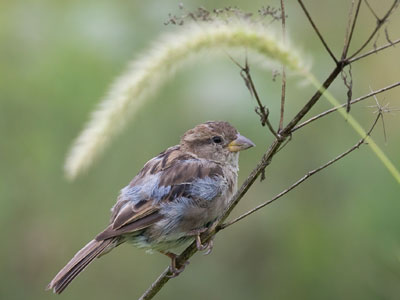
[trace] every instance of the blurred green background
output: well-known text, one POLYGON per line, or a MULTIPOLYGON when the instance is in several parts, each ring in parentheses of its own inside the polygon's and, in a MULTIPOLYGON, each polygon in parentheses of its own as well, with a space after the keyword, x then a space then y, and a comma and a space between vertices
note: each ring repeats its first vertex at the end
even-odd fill
MULTIPOLYGON (((170 261, 159 254, 149 255, 126 244, 94 262, 60 297, 44 291, 45 286, 72 255, 107 225, 110 207, 114 204, 118 191, 128 183, 146 161, 167 147, 176 144, 184 131, 203 121, 216 119, 229 121, 258 146, 241 154, 240 183, 256 164, 273 138, 261 125, 254 111, 255 104, 242 81, 237 68, 227 57, 209 60, 205 58, 180 72, 161 89, 113 142, 91 170, 72 183, 65 180, 62 167, 67 151, 89 116, 116 76, 120 74, 129 60, 146 50, 153 40, 162 33, 176 29, 164 25, 169 13, 179 13, 178 1, 60 1, 39 0, 35 1, 0 1, 0 232, 2 239, 0 250, 0 299, 137 299, 170 261)), ((399 186, 366 146, 314 177, 283 198, 218 235, 213 253, 208 256, 196 255, 182 275, 168 283, 159 295, 160 299, 400 299, 400 211, 399 186)), ((292 143, 279 153, 267 172, 267 180, 254 186, 232 215, 237 215, 268 199, 305 174, 353 145, 359 138, 339 115, 332 115, 295 133, 292 143)), ((398 46, 353 65, 354 97, 400 80, 400 50, 398 46)), ((334 66, 295 1, 287 1, 288 31, 291 40, 312 63, 313 72, 323 81, 334 66)), ((341 51, 350 1, 310 1, 304 1, 336 54, 341 51)), ((253 76, 262 98, 271 110, 271 121, 277 125, 280 94, 280 78, 272 81, 272 72, 254 69, 253 76)), ((394 112, 385 118, 388 141, 385 145, 381 123, 372 135, 399 168, 399 114, 394 112)), ((300 79, 291 77, 288 81, 286 121, 313 94, 313 88, 303 85, 300 79)), ((278 1, 192 1, 184 1, 185 8, 192 9, 201 6, 211 9, 231 5, 255 12, 263 5, 279 5, 278 1)), ((350 52, 365 39, 376 23, 364 4, 350 52)), ((367 129, 375 117, 370 100, 353 107, 352 112, 367 129)), ((378 97, 384 103, 400 107, 400 90, 393 90, 378 97)), ((395 13, 388 28, 392 40, 400 36, 400 13, 395 13)), ((344 102, 346 98, 344 85, 339 78, 332 87, 334 94, 344 102)), ((369 1, 381 17, 392 1, 369 1)), ((330 108, 323 99, 311 113, 330 108)), ((387 43, 382 31, 378 44, 387 43)))

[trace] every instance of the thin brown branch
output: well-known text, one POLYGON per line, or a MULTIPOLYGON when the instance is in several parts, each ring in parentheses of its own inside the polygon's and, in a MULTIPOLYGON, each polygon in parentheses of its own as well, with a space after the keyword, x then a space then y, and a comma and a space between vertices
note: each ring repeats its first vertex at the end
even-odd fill
POLYGON ((338 61, 329 47, 322 36, 318 28, 315 24, 311 17, 302 0, 298 0, 299 3, 308 19, 314 30, 318 36, 325 48, 327 50, 329 54, 335 62, 337 65, 338 63, 338 61))
POLYGON ((170 269, 168 266, 166 269, 157 279, 144 293, 139 299, 140 300, 148 300, 153 298, 165 284, 169 281, 170 277, 168 277, 170 269))
POLYGON ((376 19, 378 22, 379 18, 373 9, 370 5, 368 1, 366 0, 364 0, 364 1, 369 9, 376 19))
MULTIPOLYGON (((309 172, 289 187, 272 198, 264 202, 247 212, 241 215, 233 220, 223 224, 219 228, 221 230, 226 228, 234 224, 248 216, 254 213, 269 204, 270 204, 285 195, 292 190, 308 179, 313 175, 319 172, 338 161, 357 149, 366 141, 364 137, 353 146, 346 151, 339 155, 334 158, 323 165, 309 172)), ((367 133, 368 137, 372 131, 377 123, 379 119, 383 115, 380 112, 377 117, 373 123, 370 129, 367 133)))
POLYGON ((353 80, 352 73, 351 64, 349 65, 348 76, 345 71, 346 70, 342 70, 341 75, 343 82, 347 89, 347 99, 346 112, 349 113, 350 111, 351 106, 351 102, 353 87, 353 80))
POLYGON ((281 97, 281 103, 280 114, 280 118, 278 132, 282 131, 283 127, 284 117, 285 107, 286 89, 286 71, 284 66, 282 66, 282 78, 281 97))
POLYGON ((258 106, 259 107, 256 107, 255 111, 260 117, 261 125, 264 126, 266 125, 274 136, 274 137, 278 139, 279 137, 277 133, 274 129, 268 118, 269 114, 269 109, 264 106, 261 101, 250 73, 250 69, 246 56, 246 61, 244 67, 235 61, 234 61, 241 69, 241 70, 240 74, 244 81, 246 86, 250 92, 251 96, 252 96, 256 99, 258 106))
POLYGON ((391 43, 389 44, 393 45, 393 42, 390 38, 388 30, 388 28, 387 26, 384 30, 385 34, 385 37, 388 43, 391 43))
MULTIPOLYGON (((340 108, 346 107, 347 103, 345 103, 340 106, 332 108, 317 115, 313 117, 294 127, 291 132, 293 133, 294 132, 308 124, 321 118, 331 113, 336 111, 340 108)), ((375 91, 371 92, 370 93, 357 98, 351 101, 350 104, 352 105, 359 102, 364 100, 381 93, 396 87, 400 86, 400 81, 375 91)))
POLYGON ((382 26, 388 19, 396 7, 399 3, 399 0, 394 0, 393 4, 391 6, 384 16, 384 17, 380 19, 378 17, 377 21, 377 25, 376 26, 368 38, 361 47, 352 54, 349 58, 350 59, 354 58, 354 57, 362 51, 369 43, 373 38, 378 31, 382 26))
POLYGON ((312 108, 322 95, 324 91, 328 88, 342 70, 344 66, 340 64, 335 67, 335 68, 331 73, 327 79, 325 80, 320 89, 318 89, 308 102, 305 105, 289 123, 282 131, 281 135, 285 136, 292 132, 292 130, 297 124, 309 111, 312 108))
POLYGON ((354 0, 353 0, 349 14, 347 30, 346 29, 346 34, 342 56, 342 60, 346 58, 351 41, 355 27, 360 9, 361 5, 361 0, 359 0, 357 6, 354 18, 352 18, 354 5, 354 0))
POLYGON ((377 48, 369 51, 363 54, 356 57, 354 57, 348 60, 349 63, 352 63, 358 60, 368 56, 372 54, 376 54, 380 51, 393 46, 396 44, 400 43, 400 39, 399 39, 392 41, 392 42, 377 48))
MULTIPOLYGON (((281 100, 280 119, 278 129, 278 134, 283 128, 284 115, 285 107, 286 87, 286 70, 284 65, 282 65, 282 79, 281 96, 281 100)), ((281 17, 282 31, 282 35, 283 43, 286 43, 286 20, 285 11, 284 0, 280 0, 281 6, 281 17)))

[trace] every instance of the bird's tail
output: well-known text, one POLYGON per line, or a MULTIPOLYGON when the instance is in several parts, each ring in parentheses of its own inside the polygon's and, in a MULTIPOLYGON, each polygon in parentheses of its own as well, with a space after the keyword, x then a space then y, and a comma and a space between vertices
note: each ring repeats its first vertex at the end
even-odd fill
POLYGON ((116 238, 112 238, 108 239, 99 241, 95 240, 90 241, 89 243, 78 252, 75 255, 67 264, 54 278, 48 285, 47 288, 48 290, 53 289, 53 292, 59 294, 66 288, 77 275, 81 272, 97 257, 109 251, 116 246, 118 242, 116 238))

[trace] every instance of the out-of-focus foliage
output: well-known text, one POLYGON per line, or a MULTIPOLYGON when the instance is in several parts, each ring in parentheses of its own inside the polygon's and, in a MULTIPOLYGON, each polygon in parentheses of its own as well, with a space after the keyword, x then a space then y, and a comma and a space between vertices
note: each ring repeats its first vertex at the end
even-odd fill
MULTIPOLYGON (((173 26, 164 26, 169 14, 179 10, 175 1, 1 1, 0 6, 0 229, 2 240, 0 251, 0 299, 47 299, 54 296, 43 288, 76 251, 107 225, 109 214, 118 192, 136 173, 147 160, 169 146, 177 143, 181 134, 198 123, 212 119, 228 120, 258 145, 241 155, 241 181, 245 178, 272 139, 253 111, 255 105, 241 79, 236 66, 227 58, 203 61, 177 74, 141 111, 89 172, 71 184, 64 179, 62 165, 69 146, 114 78, 120 74, 129 60, 147 47, 162 32, 174 30, 173 26)), ((397 299, 400 294, 400 217, 399 186, 366 146, 316 176, 284 198, 218 235, 211 256, 195 256, 183 274, 169 283, 159 295, 160 299, 390 299, 397 299)), ((246 210, 269 198, 307 172, 354 144, 358 138, 339 115, 332 115, 296 133, 292 143, 281 152, 267 171, 267 180, 254 186, 233 214, 246 210)), ((128 245, 123 245, 89 267, 69 288, 62 297, 68 299, 97 298, 137 299, 170 260, 160 254, 149 255, 128 245)), ((354 97, 400 80, 399 50, 397 46, 353 65, 354 97)), ((311 59, 314 73, 324 80, 333 65, 295 1, 287 3, 289 37, 311 59)), ((335 52, 340 53, 343 44, 349 1, 305 1, 312 15, 335 52)), ((254 68, 253 76, 262 98, 269 107, 273 124, 278 122, 280 81, 272 81, 272 74, 254 68)), ((398 133, 400 114, 394 112, 385 118, 388 141, 386 147, 380 125, 373 135, 396 165, 400 166, 398 133)), ((296 78, 289 78, 287 96, 287 121, 312 94, 312 88, 302 86, 296 78)), ((278 2, 246 1, 192 1, 184 2, 184 6, 192 9, 202 5, 210 9, 231 5, 255 12, 264 5, 278 5, 278 2)), ((350 52, 368 36, 376 22, 363 5, 350 52)), ((373 99, 353 107, 352 112, 367 128, 373 120, 373 99)), ((392 39, 400 37, 400 15, 397 11, 387 29, 392 39)), ((378 98, 383 102, 400 107, 400 91, 393 90, 378 98)), ((331 89, 336 97, 345 101, 345 89, 339 78, 331 89)), ((369 1, 380 16, 392 1, 369 1)), ((327 101, 321 101, 312 113, 329 108, 327 101)), ((383 31, 379 43, 386 43, 383 31)))

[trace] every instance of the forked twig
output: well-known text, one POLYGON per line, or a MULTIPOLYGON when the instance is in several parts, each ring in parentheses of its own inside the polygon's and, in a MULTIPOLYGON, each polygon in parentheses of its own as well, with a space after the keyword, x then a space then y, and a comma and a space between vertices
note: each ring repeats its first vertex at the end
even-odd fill
POLYGON ((354 58, 357 54, 361 52, 369 43, 373 38, 378 31, 382 26, 388 19, 396 7, 399 3, 399 0, 394 0, 393 4, 391 6, 382 19, 378 18, 377 19, 377 25, 365 42, 363 43, 361 47, 352 54, 349 58, 350 59, 354 58))

